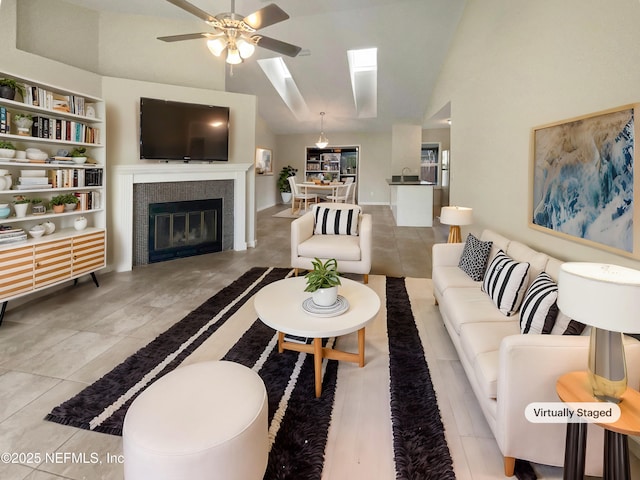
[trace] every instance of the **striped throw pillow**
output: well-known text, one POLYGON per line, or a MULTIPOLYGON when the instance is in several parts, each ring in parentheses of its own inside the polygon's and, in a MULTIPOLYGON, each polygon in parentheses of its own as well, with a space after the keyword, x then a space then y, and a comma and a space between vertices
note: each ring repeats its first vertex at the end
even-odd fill
POLYGON ((500 311, 507 316, 511 316, 518 311, 528 284, 528 273, 530 264, 526 262, 516 262, 508 256, 500 249, 491 262, 485 273, 482 285, 482 290, 488 294, 500 311))
POLYGON ((530 285, 525 294, 520 311, 520 321, 521 333, 526 334, 549 334, 552 330, 558 314, 557 299, 558 289, 557 285, 553 280, 546 272, 541 272, 530 285))
POLYGON ((554 335, 581 335, 585 329, 586 325, 582 323, 572 319, 560 311, 559 311, 554 327, 550 333, 554 335))
POLYGON ((348 209, 343 209, 331 208, 314 205, 313 210, 315 222, 314 234, 333 235, 349 235, 358 236, 358 224, 360 208, 348 209))

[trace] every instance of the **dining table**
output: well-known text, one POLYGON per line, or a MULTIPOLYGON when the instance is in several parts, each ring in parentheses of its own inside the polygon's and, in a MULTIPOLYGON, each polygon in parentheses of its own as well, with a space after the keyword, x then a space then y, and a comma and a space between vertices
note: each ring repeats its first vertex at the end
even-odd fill
MULTIPOLYGON (((344 186, 344 183, 340 182, 333 182, 326 184, 320 184, 313 182, 303 182, 296 185, 305 196, 309 193, 310 189, 312 193, 315 192, 319 192, 326 193, 333 196, 334 198, 333 202, 335 202, 335 197, 337 196, 338 188, 344 186)), ((305 211, 308 210, 308 200, 306 197, 304 203, 305 211)), ((301 209, 299 207, 298 211, 301 209)))

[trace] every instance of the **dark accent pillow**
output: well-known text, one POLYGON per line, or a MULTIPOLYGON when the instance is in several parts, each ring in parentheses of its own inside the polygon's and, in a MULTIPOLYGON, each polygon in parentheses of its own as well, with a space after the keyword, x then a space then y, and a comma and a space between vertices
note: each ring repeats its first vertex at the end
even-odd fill
POLYGON ((315 223, 314 234, 333 235, 349 235, 358 236, 358 225, 360 208, 348 209, 331 208, 314 205, 312 210, 314 215, 315 223))
POLYGON ((458 266, 474 281, 480 281, 483 279, 486 268, 487 262, 492 245, 492 241, 481 241, 472 234, 468 234, 465 244, 458 266))
POLYGON ((530 285, 525 294, 520 310, 520 323, 521 333, 525 334, 529 333, 534 334, 550 334, 555 324, 558 313, 557 300, 558 289, 557 285, 546 272, 541 272, 530 285))
POLYGON ((530 264, 526 262, 518 262, 509 257, 500 249, 491 262, 485 273, 482 286, 482 290, 487 293, 501 312, 506 316, 510 316, 517 312, 524 296, 528 282, 528 272, 530 264))

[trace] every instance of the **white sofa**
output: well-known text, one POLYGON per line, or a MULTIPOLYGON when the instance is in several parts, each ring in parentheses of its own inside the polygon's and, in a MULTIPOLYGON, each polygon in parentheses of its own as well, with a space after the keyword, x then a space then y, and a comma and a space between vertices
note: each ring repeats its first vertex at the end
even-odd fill
MULTIPOLYGON (((587 369, 589 336, 520 334, 519 314, 507 317, 498 310, 488 295, 481 290, 481 282, 473 281, 458 265, 465 243, 434 244, 432 277, 435 297, 444 322, 478 402, 504 457, 506 477, 512 475, 516 458, 548 465, 563 466, 566 424, 531 423, 524 417, 525 407, 531 402, 560 402, 555 389, 557 379, 564 373, 587 369)), ((545 271, 556 281, 561 261, 486 229, 479 239, 493 242, 487 265, 500 248, 514 260, 530 262, 528 282, 532 281, 540 272, 545 271)), ((603 458, 603 429, 589 424, 587 441, 586 474, 601 475, 603 458)), ((637 389, 640 377, 640 342, 625 336, 629 385, 637 389)))
POLYGON ((325 260, 334 257, 338 262, 338 270, 342 273, 364 274, 364 283, 368 283, 368 275, 371 269, 372 259, 372 215, 363 213, 358 205, 328 202, 320 204, 314 204, 311 211, 296 219, 291 224, 291 264, 297 276, 299 270, 313 270, 312 262, 315 257, 325 260), (324 208, 348 210, 352 209, 358 212, 358 235, 334 235, 314 234, 315 220, 315 212, 317 208, 324 208))

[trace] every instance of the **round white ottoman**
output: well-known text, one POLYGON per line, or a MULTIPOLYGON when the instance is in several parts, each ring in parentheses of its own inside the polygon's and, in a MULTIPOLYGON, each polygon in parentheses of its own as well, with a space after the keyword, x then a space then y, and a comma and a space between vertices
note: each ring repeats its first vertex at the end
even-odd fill
POLYGON ((267 465, 268 453, 268 407, 266 390, 262 379, 250 369, 234 362, 222 361, 211 361, 180 367, 155 382, 136 398, 126 413, 123 428, 124 474, 126 480, 262 480, 267 465))

